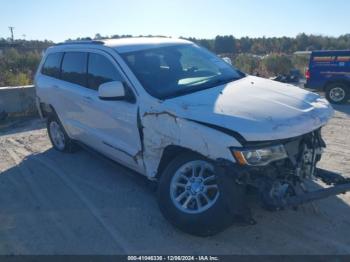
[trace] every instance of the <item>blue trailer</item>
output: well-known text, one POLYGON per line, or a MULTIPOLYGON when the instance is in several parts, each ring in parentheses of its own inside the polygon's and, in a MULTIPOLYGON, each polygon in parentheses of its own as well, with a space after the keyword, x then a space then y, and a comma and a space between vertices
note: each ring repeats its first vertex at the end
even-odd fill
POLYGON ((350 97, 350 50, 343 50, 341 51, 312 51, 310 58, 309 67, 306 73, 306 77, 307 81, 305 85, 306 88, 325 91, 326 97, 331 103, 337 104, 341 104, 346 102, 350 97))

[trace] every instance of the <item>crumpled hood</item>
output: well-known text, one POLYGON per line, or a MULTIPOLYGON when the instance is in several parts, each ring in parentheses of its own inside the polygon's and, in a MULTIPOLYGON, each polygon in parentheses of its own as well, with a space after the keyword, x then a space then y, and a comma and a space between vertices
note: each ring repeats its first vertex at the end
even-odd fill
POLYGON ((294 86, 252 76, 248 76, 239 80, 220 86, 202 91, 171 99, 164 101, 164 107, 174 112, 177 116, 226 128, 238 132, 248 141, 261 141, 281 139, 295 137, 312 131, 326 124, 333 114, 333 110, 329 103, 318 95, 294 86))

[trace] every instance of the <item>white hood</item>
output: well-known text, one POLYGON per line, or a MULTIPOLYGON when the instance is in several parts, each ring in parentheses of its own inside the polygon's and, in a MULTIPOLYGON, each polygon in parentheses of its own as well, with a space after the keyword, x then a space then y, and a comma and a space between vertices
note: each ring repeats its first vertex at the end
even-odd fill
POLYGON ((294 86, 252 76, 248 76, 228 84, 179 97, 167 100, 164 103, 168 109, 173 109, 175 114, 181 117, 219 126, 238 132, 248 141, 256 141, 273 140, 294 137, 310 132, 326 124, 333 114, 333 109, 326 100, 318 95, 294 86))

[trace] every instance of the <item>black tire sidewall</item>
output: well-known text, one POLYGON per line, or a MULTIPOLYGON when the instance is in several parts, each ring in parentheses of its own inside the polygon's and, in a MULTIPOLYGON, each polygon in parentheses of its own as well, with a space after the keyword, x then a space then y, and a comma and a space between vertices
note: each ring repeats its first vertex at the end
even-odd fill
POLYGON ((233 220, 226 207, 222 192, 220 192, 220 185, 219 188, 219 197, 214 205, 200 214, 190 214, 180 211, 173 203, 170 196, 170 188, 171 180, 177 170, 183 165, 188 162, 196 160, 203 160, 210 163, 211 162, 201 156, 194 153, 186 153, 177 157, 172 161, 169 164, 161 175, 158 187, 157 197, 161 212, 171 223, 181 230, 193 235, 202 236, 208 236, 213 235, 223 230, 233 223, 233 220))
POLYGON ((47 130, 51 143, 56 150, 62 152, 71 152, 72 148, 72 142, 70 138, 68 136, 62 125, 57 117, 53 115, 50 115, 47 120, 47 130), (58 148, 55 144, 52 138, 50 127, 51 122, 56 122, 60 127, 64 135, 65 141, 64 148, 62 149, 58 148))
POLYGON ((327 100, 333 104, 343 104, 348 101, 349 95, 349 88, 346 84, 342 83, 334 83, 327 86, 325 91, 327 100), (330 91, 334 88, 337 88, 335 87, 339 87, 343 89, 345 93, 345 96, 343 100, 339 101, 335 101, 331 99, 330 95, 330 91))

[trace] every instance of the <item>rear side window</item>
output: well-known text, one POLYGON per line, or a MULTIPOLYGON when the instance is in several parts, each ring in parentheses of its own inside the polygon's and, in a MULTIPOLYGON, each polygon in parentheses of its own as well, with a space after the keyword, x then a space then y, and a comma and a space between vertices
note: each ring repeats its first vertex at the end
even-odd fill
POLYGON ((56 78, 59 78, 60 76, 60 67, 63 54, 64 53, 53 53, 48 55, 42 68, 41 73, 48 76, 56 78))
POLYGON ((98 90, 98 88, 101 84, 113 81, 122 81, 122 79, 119 73, 115 67, 105 56, 93 53, 89 53, 88 72, 88 87, 95 90, 98 90))
POLYGON ((61 79, 65 81, 69 82, 83 86, 87 86, 87 53, 81 52, 66 52, 63 58, 62 66, 61 79))

